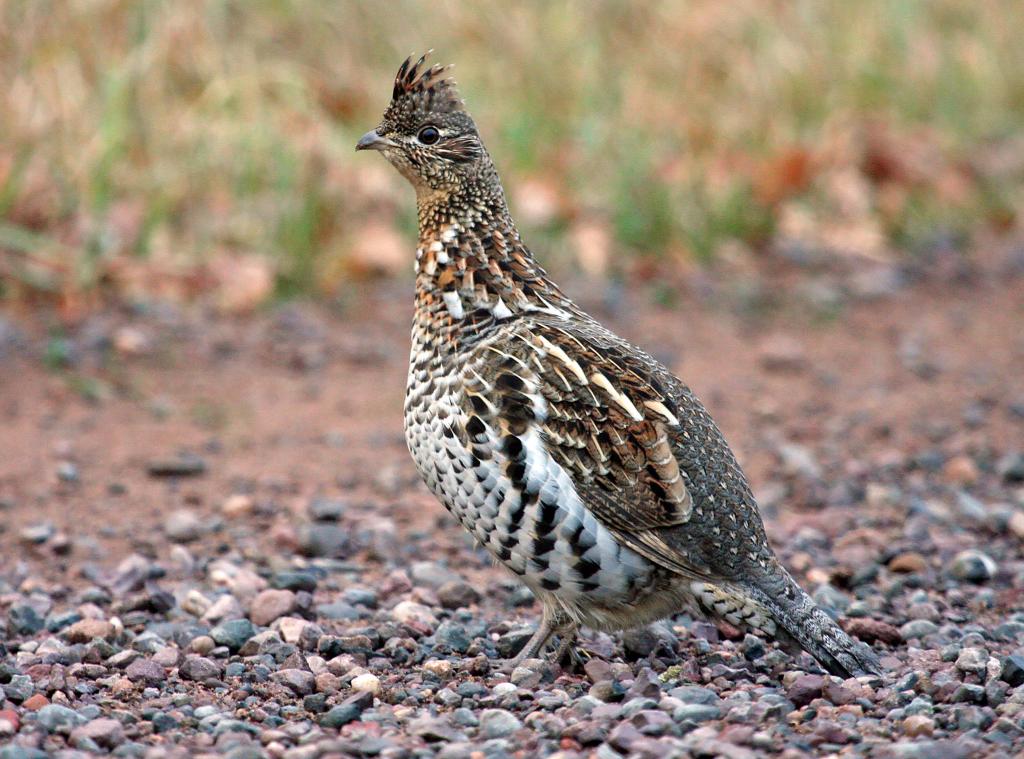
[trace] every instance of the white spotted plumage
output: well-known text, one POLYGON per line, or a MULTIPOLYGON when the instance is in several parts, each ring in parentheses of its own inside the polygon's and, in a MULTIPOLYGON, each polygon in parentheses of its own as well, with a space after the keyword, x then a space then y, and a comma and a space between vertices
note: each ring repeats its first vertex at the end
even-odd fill
POLYGON ((539 655, 556 633, 570 646, 580 623, 609 630, 633 627, 690 607, 711 617, 795 640, 837 675, 878 670, 875 654, 850 639, 799 587, 771 551, 750 487, 723 436, 695 395, 662 364, 601 326, 568 298, 535 261, 510 216, 497 172, 444 66, 425 66, 425 58, 405 60, 394 80, 391 102, 379 126, 360 140, 357 149, 378 149, 417 190, 416 306, 405 411, 406 436, 415 464, 431 491, 486 549, 527 584, 545 606, 540 627, 518 657, 539 655), (426 141, 419 138, 428 126, 438 134, 426 141))

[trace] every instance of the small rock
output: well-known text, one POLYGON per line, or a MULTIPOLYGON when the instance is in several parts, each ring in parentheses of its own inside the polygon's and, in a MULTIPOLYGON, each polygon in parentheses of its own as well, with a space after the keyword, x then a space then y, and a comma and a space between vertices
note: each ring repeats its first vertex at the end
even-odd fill
POLYGON ((402 601, 395 606, 391 611, 392 618, 401 623, 406 624, 418 624, 430 629, 436 628, 437 620, 430 607, 410 601, 402 601))
POLYGON ((964 455, 959 455, 951 458, 947 461, 943 468, 943 476, 946 481, 955 485, 968 486, 974 484, 977 480, 980 474, 977 465, 971 457, 964 455))
POLYGON ((963 672, 968 673, 974 673, 984 677, 987 668, 988 658, 988 652, 981 648, 975 647, 967 647, 961 650, 956 660, 956 667, 963 672))
POLYGON ((423 716, 408 723, 408 731, 413 735, 419 737, 428 742, 443 742, 450 743, 454 741, 463 740, 464 736, 453 729, 446 719, 423 716))
POLYGON ((126 677, 133 682, 140 682, 150 685, 156 685, 162 683, 166 678, 166 670, 162 666, 152 659, 140 658, 129 664, 125 672, 126 677))
POLYGON ((357 720, 365 710, 373 705, 373 695, 366 692, 361 692, 352 695, 340 704, 332 708, 320 718, 319 723, 322 727, 339 728, 350 722, 357 720))
POLYGON ((996 573, 997 566, 994 560, 984 553, 976 550, 969 549, 959 553, 954 557, 949 570, 951 575, 958 579, 975 583, 982 583, 992 579, 996 573))
POLYGON ((644 668, 636 676, 626 695, 627 699, 653 699, 655 702, 661 699, 662 693, 660 681, 655 673, 649 668, 644 668))
POLYGON ((822 696, 825 679, 819 675, 812 675, 808 674, 797 677, 787 691, 787 698, 791 701, 798 707, 805 706, 813 700, 822 696))
POLYGON ((426 587, 436 590, 447 583, 460 581, 462 579, 458 574, 438 563, 429 561, 420 561, 413 564, 410 570, 410 578, 416 586, 426 587))
POLYGON ((447 609, 456 609, 470 606, 480 601, 480 593, 470 584, 461 580, 456 580, 444 583, 437 591, 438 598, 442 606, 447 609))
POLYGON ((927 561, 921 554, 914 552, 905 552, 897 555, 888 562, 888 567, 891 571, 901 573, 917 573, 924 572, 927 568, 927 561))
POLYGON ((314 592, 317 587, 319 579, 317 575, 311 571, 286 571, 276 572, 271 579, 271 588, 289 590, 295 592, 305 591, 310 592, 314 592))
POLYGON ((236 620, 241 619, 245 616, 238 600, 234 595, 228 594, 223 594, 216 599, 202 615, 202 620, 211 623, 221 622, 223 620, 236 620))
POLYGON ((185 599, 181 602, 180 606, 182 610, 196 617, 202 617, 209 609, 213 605, 211 600, 195 589, 190 589, 186 595, 185 599))
MULTIPOLYGON (((517 686, 510 682, 499 682, 492 689, 492 694, 499 697, 509 695, 517 691, 517 686)), ((461 699, 461 694, 455 693, 455 697, 461 699)))
POLYGON ((764 640, 753 634, 747 633, 744 637, 741 647, 745 657, 751 661, 756 661, 765 655, 766 650, 764 640))
POLYGON ((56 704, 50 704, 37 711, 36 722, 49 732, 68 732, 72 728, 86 723, 88 719, 68 707, 56 704))
POLYGON ((146 467, 147 473, 152 477, 174 477, 197 476, 206 472, 206 463, 201 457, 191 454, 182 454, 171 458, 151 460, 146 467))
POLYGON ((170 514, 164 523, 164 531, 168 539, 174 542, 181 543, 191 542, 200 538, 204 532, 202 523, 197 514, 191 510, 185 509, 179 509, 170 514))
POLYGON ((70 643, 88 643, 97 638, 111 641, 116 637, 117 631, 112 623, 101 619, 84 619, 66 628, 64 634, 70 643))
POLYGON ((202 682, 213 679, 219 679, 221 675, 221 668, 217 663, 210 659, 196 655, 189 655, 179 667, 179 675, 182 679, 202 682))
POLYGON ((856 699, 858 694, 851 689, 830 679, 826 679, 822 692, 823 697, 836 706, 841 706, 853 703, 856 699))
POLYGON ((326 522, 338 522, 344 515, 348 505, 343 501, 338 499, 320 498, 315 498, 310 501, 307 508, 310 518, 315 521, 326 522))
POLYGON ((75 463, 70 461, 60 461, 57 466, 56 473, 59 480, 66 483, 79 483, 80 475, 79 469, 75 463))
POLYGON ((305 556, 335 558, 345 558, 350 550, 350 534, 348 530, 337 524, 324 522, 318 522, 304 527, 299 533, 299 549, 305 556))
POLYGON ((1003 663, 1002 671, 1000 678, 1012 687, 1017 687, 1024 684, 1024 655, 1015 654, 1006 657, 1003 663))
POLYGON ((256 595, 249 609, 249 618, 260 627, 264 627, 280 617, 284 617, 292 613, 295 608, 295 593, 289 590, 275 590, 271 589, 262 591, 256 595))
MULTIPOLYGON (((628 722, 622 722, 612 729, 608 736, 608 744, 620 754, 629 754, 633 753, 633 747, 638 745, 644 739, 638 729, 628 722)), ((707 753, 702 751, 701 754, 707 753)))
POLYGON ((305 670, 293 668, 286 668, 272 674, 270 678, 274 681, 286 686, 299 696, 304 696, 313 692, 315 684, 315 677, 312 672, 305 670))
POLYGON ((442 679, 450 677, 453 670, 452 663, 447 660, 433 659, 423 663, 422 668, 428 672, 442 679))
POLYGON ((1000 458, 996 464, 996 472, 1007 484, 1017 484, 1024 483, 1024 452, 1009 452, 1000 458))
POLYGON ((181 660, 181 652, 179 649, 169 646, 158 649, 154 654, 151 660, 160 666, 166 668, 170 668, 177 667, 181 660))
POLYGON ((678 706, 673 710, 672 717, 676 722, 688 722, 699 723, 719 719, 721 715, 721 710, 716 706, 708 704, 691 703, 678 706))
POLYGON ((622 701, 625 695, 625 689, 619 682, 611 680, 596 682, 588 691, 588 695, 594 698, 607 703, 616 703, 622 701))
POLYGON ((22 529, 19 534, 19 536, 22 542, 30 545, 42 545, 52 538, 56 533, 56 528, 52 523, 46 522, 31 525, 22 529))
POLYGON ((117 328, 112 336, 112 344, 115 350, 126 356, 140 356, 149 353, 152 347, 150 339, 146 332, 139 328, 131 325, 127 325, 117 328))
POLYGON ((248 516, 253 513, 255 507, 255 503, 251 496, 244 494, 231 494, 221 505, 221 511, 226 518, 233 519, 242 518, 248 516))
POLYGON ((13 635, 31 636, 43 629, 45 621, 30 604, 14 604, 8 611, 8 627, 13 635))
POLYGON ((503 709, 484 709, 479 718, 479 734, 486 739, 501 738, 506 737, 516 732, 523 726, 521 720, 510 712, 503 709))
POLYGON ((759 348, 759 360, 763 368, 769 371, 782 372, 797 372, 807 367, 807 361, 803 345, 798 339, 786 334, 773 334, 764 339, 759 348))
POLYGON ((614 676, 611 666, 608 662, 598 658, 589 658, 584 664, 584 670, 589 680, 593 683, 612 680, 614 676))
POLYGON ((109 718, 98 718, 75 728, 71 731, 71 739, 73 744, 86 738, 102 748, 111 749, 121 744, 125 739, 123 726, 117 720, 109 718))
POLYGON ((341 689, 342 683, 341 678, 328 671, 323 671, 316 674, 315 681, 315 688, 317 692, 324 693, 330 695, 336 693, 341 689))
MULTIPOLYGON (((0 739, 11 737, 19 731, 21 724, 20 719, 16 711, 9 709, 0 709, 0 739)), ((0 757, 6 759, 1 752, 0 757)))
POLYGON ((471 645, 472 641, 464 626, 458 624, 450 621, 444 621, 437 629, 434 636, 437 644, 448 648, 456 652, 465 653, 471 645))
POLYGON ((900 630, 885 622, 868 618, 854 618, 847 621, 845 628, 848 633, 866 642, 871 643, 876 641, 893 645, 903 640, 900 630))
POLYGON ((658 638, 648 625, 627 630, 622 634, 623 648, 628 660, 645 658, 655 651, 658 645, 658 638))
POLYGON ((918 619, 906 623, 899 628, 901 637, 905 642, 916 638, 921 638, 933 634, 938 630, 938 626, 933 622, 923 619, 918 619))
POLYGON ((188 648, 190 652, 202 655, 209 654, 216 646, 215 642, 209 635, 199 635, 192 639, 189 644, 188 648))
POLYGON ((20 706, 27 711, 38 711, 50 703, 44 694, 36 693, 24 701, 20 706))
POLYGON ((662 735, 668 732, 672 729, 672 718, 664 712, 651 709, 638 711, 632 718, 631 722, 642 734, 655 736, 662 735))
POLYGON ((1007 523, 1007 527, 1011 533, 1019 539, 1024 540, 1024 511, 1016 510, 1009 516, 1007 523))
POLYGON ((965 703, 984 704, 986 696, 984 688, 980 685, 965 683, 958 686, 949 699, 953 703, 965 703))
POLYGON ((681 686, 670 691, 669 695, 687 704, 717 705, 721 700, 716 692, 712 689, 698 686, 681 686))
POLYGON ((293 617, 283 617, 278 620, 277 625, 283 639, 286 643, 297 644, 301 642, 304 635, 311 635, 314 645, 323 634, 323 631, 314 623, 304 619, 293 617))
POLYGON ((381 690, 381 684, 379 678, 371 673, 366 673, 357 676, 351 681, 350 685, 353 691, 366 692, 378 697, 381 690))
POLYGON ((532 690, 537 688, 540 684, 542 679, 541 673, 523 666, 519 666, 514 668, 510 675, 510 680, 512 685, 523 688, 532 690))
POLYGON ((904 734, 910 737, 929 737, 933 735, 935 727, 935 721, 929 717, 922 715, 914 715, 904 718, 902 725, 904 734))
POLYGON ((3 685, 2 691, 10 701, 18 703, 23 702, 31 697, 35 689, 32 678, 27 675, 12 675, 8 682, 3 685))
POLYGON ((776 448, 784 473, 791 476, 799 476, 812 480, 821 478, 821 468, 810 449, 805 446, 793 443, 783 443, 776 448))
POLYGON ((221 623, 210 630, 209 636, 219 645, 226 646, 233 652, 237 652, 256 632, 253 623, 247 619, 233 619, 221 623))

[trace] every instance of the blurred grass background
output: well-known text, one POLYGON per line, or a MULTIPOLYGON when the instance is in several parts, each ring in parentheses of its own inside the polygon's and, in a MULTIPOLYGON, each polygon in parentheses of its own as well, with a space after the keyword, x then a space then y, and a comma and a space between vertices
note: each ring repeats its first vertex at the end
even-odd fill
POLYGON ((1024 4, 1016 0, 947 0, 618 2, 322 2, 307 0, 3 0, 0 14, 0 295, 9 302, 45 301, 75 314, 109 297, 186 297, 213 290, 227 310, 245 310, 273 295, 329 293, 370 273, 409 275, 415 227, 412 191, 379 157, 353 153, 355 139, 379 122, 397 66, 408 53, 434 47, 437 62, 455 62, 460 88, 500 169, 527 238, 546 263, 603 273, 653 260, 688 266, 720 257, 797 250, 812 255, 881 258, 911 254, 935 238, 960 240, 1018 231, 1024 199, 1024 44, 1024 4))

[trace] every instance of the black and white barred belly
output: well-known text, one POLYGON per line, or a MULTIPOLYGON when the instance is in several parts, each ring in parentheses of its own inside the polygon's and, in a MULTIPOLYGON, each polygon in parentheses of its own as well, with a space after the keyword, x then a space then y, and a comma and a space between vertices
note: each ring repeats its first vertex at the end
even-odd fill
MULTIPOLYGON (((529 425, 514 441, 490 424, 467 412, 467 385, 487 390, 486 364, 477 350, 457 366, 446 365, 435 352, 422 350, 414 336, 405 409, 406 438, 413 459, 430 490, 487 550, 525 582, 543 601, 553 601, 577 621, 600 629, 618 629, 655 588, 657 570, 648 560, 619 543, 582 503, 568 474, 547 452, 538 425, 529 425)), ((526 387, 537 420, 544 419, 546 404, 535 388, 526 387)))

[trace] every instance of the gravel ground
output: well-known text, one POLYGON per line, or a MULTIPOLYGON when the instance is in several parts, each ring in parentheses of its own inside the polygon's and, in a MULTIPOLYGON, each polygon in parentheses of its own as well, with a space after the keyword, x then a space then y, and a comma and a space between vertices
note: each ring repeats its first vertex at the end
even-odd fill
POLYGON ((756 637, 681 616, 625 635, 584 634, 587 662, 576 672, 533 659, 507 675, 497 665, 523 645, 540 613, 531 596, 489 561, 420 486, 402 444, 400 412, 408 308, 393 305, 405 292, 390 285, 366 294, 346 314, 289 306, 248 321, 226 321, 169 309, 103 314, 54 339, 31 320, 0 322, 0 613, 0 759, 57 755, 289 757, 722 756, 976 757, 1021 755, 1024 744, 1024 308, 1021 280, 996 271, 979 273, 968 290, 955 275, 860 295, 833 290, 826 319, 819 310, 828 281, 786 291, 810 293, 806 307, 749 311, 745 290, 700 283, 703 299, 669 311, 634 302, 605 304, 607 319, 676 367, 706 401, 737 448, 753 480, 775 545, 803 585, 851 631, 877 646, 885 676, 840 680, 756 637))

